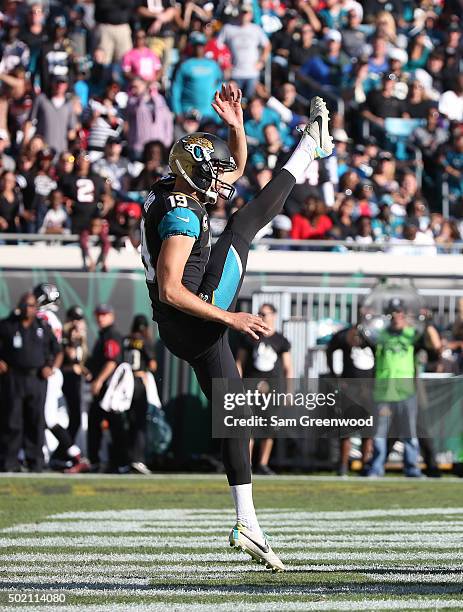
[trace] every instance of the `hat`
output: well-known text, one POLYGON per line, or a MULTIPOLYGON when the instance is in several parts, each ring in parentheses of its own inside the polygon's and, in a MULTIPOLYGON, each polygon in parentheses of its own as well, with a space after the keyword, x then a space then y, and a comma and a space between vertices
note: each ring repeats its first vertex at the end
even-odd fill
POLYGON ((108 145, 117 144, 121 144, 121 139, 117 136, 109 136, 106 141, 105 146, 108 145))
POLYGON ((64 15, 58 15, 56 16, 55 16, 52 23, 54 29, 55 28, 67 28, 66 19, 64 15))
POLYGON ((378 141, 376 137, 372 135, 370 135, 364 142, 365 147, 368 146, 378 146, 378 141))
POLYGON ((340 32, 339 31, 334 29, 329 29, 324 36, 324 40, 329 41, 341 42, 342 41, 342 37, 340 32))
POLYGON ((290 218, 285 215, 281 214, 279 214, 274 217, 272 224, 272 227, 277 230, 291 231, 292 227, 292 223, 290 218))
POLYGON ((386 310, 386 314, 391 314, 394 312, 404 312, 405 310, 405 301, 398 297, 394 297, 389 300, 386 310))
POLYGON ((398 48, 394 48, 390 50, 389 55, 389 59, 392 60, 396 60, 401 62, 401 64, 406 64, 408 60, 408 55, 406 51, 402 49, 398 48))
POLYGON ((185 113, 184 117, 184 121, 195 121, 199 122, 201 119, 201 113, 196 109, 191 109, 185 113))
POLYGON ((348 136, 346 132, 343 128, 337 128, 333 130, 333 138, 334 142, 347 143, 351 141, 348 136))
POLYGON ((50 160, 54 158, 56 151, 50 147, 46 146, 37 153, 37 158, 38 156, 39 161, 46 159, 46 160, 50 160))
POLYGON ((146 328, 149 327, 149 322, 147 317, 143 314, 139 314, 134 317, 131 328, 132 332, 144 327, 146 328))
POLYGON ((353 155, 364 155, 365 153, 365 148, 363 145, 359 144, 355 146, 353 150, 353 155))
POLYGON ((69 321, 76 320, 80 320, 84 319, 84 314, 83 310, 80 306, 76 305, 72 305, 66 312, 66 317, 69 321))
POLYGON ((105 314, 114 313, 114 308, 110 305, 106 303, 101 303, 95 307, 94 314, 98 315, 99 314, 105 314))
POLYGON ((192 32, 189 37, 189 43, 194 46, 199 45, 204 45, 207 43, 207 39, 205 35, 201 32, 192 32))
POLYGON ((68 75, 66 74, 54 74, 52 78, 53 82, 58 83, 68 83, 69 81, 68 75))
POLYGON ((239 11, 243 13, 246 12, 253 12, 253 7, 252 3, 248 2, 243 2, 240 7, 239 11))
POLYGON ((381 160, 392 160, 393 158, 393 154, 387 151, 381 151, 378 156, 378 159, 381 160))

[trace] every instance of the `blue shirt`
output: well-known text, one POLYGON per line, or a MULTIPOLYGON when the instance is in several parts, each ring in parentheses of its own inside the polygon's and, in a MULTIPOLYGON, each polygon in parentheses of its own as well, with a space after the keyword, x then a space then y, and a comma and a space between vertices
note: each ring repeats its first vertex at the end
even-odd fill
POLYGON ((172 98, 172 109, 175 114, 184 114, 193 109, 198 110, 202 116, 215 116, 215 111, 212 109, 211 104, 215 92, 218 88, 222 80, 222 72, 219 66, 214 60, 206 58, 192 58, 183 62, 177 72, 173 83, 171 92, 172 98))

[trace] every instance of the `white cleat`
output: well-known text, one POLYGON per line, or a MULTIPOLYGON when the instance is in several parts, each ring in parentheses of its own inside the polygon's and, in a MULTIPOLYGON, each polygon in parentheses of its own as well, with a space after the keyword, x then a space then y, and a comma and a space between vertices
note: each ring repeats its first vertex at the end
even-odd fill
POLYGON ((247 553, 258 563, 264 564, 267 569, 271 569, 273 573, 285 571, 285 567, 277 555, 273 551, 268 543, 267 539, 260 534, 250 530, 240 523, 236 523, 229 536, 229 540, 230 546, 247 553))
POLYGON ((308 135, 316 142, 316 151, 315 158, 324 158, 329 156, 333 153, 334 146, 332 138, 329 132, 329 113, 324 100, 320 97, 314 97, 311 101, 310 107, 309 120, 308 124, 304 128, 303 133, 308 135))

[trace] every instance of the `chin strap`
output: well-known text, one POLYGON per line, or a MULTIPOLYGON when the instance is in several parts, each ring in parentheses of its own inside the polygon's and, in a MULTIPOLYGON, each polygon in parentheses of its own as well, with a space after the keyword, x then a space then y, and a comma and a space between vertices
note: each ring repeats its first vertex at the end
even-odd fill
POLYGON ((218 194, 211 189, 210 187, 206 190, 199 187, 195 184, 185 171, 181 165, 180 161, 177 159, 175 162, 178 170, 186 182, 197 192, 199 192, 205 196, 204 201, 209 204, 215 204, 218 198, 218 194))

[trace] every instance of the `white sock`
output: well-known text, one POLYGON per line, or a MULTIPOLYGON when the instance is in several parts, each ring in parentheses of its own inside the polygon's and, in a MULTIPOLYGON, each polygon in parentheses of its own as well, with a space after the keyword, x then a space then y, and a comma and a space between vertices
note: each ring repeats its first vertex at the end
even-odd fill
POLYGON ((247 483, 249 484, 236 485, 230 487, 236 511, 236 520, 241 523, 250 530, 255 531, 262 535, 262 533, 257 518, 254 506, 252 492, 252 483, 247 483))
POLYGON ((296 148, 289 159, 283 167, 285 169, 291 174, 292 174, 298 183, 302 181, 309 166, 315 158, 316 144, 313 138, 308 135, 304 134, 301 139, 296 148))

